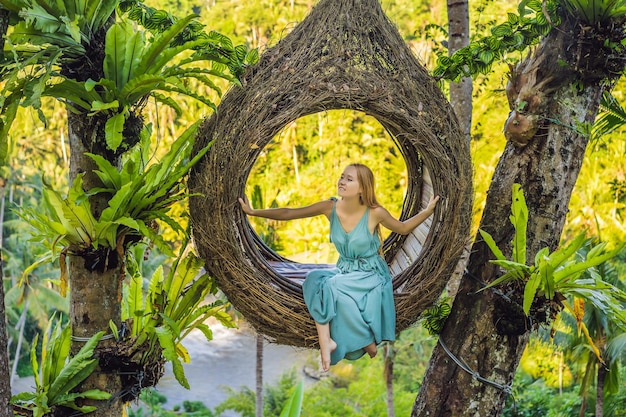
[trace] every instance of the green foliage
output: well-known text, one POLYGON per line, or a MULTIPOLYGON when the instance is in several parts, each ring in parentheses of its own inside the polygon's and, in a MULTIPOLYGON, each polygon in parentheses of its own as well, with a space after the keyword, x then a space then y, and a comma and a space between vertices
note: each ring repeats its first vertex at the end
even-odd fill
POLYGON ((457 81, 462 77, 489 73, 494 63, 505 58, 508 53, 522 51, 535 44, 552 29, 553 25, 557 25, 559 21, 557 10, 557 3, 553 1, 543 2, 536 0, 525 0, 520 2, 517 14, 508 12, 506 22, 491 27, 491 34, 471 42, 468 46, 460 49, 451 56, 447 56, 447 51, 440 51, 436 66, 433 72, 433 76, 451 81, 457 81))
POLYGON ((560 0, 567 10, 575 17, 579 18, 584 22, 591 25, 602 23, 614 18, 622 18, 626 13, 626 0, 560 0))
POLYGON ((221 94, 220 89, 208 76, 224 78, 232 82, 238 81, 225 73, 226 66, 217 62, 210 68, 191 66, 214 57, 206 54, 202 48, 210 41, 206 38, 200 38, 174 46, 171 42, 186 29, 197 16, 191 15, 177 21, 164 31, 148 38, 145 31, 136 31, 130 22, 123 21, 113 24, 106 33, 105 56, 103 70, 104 77, 97 81, 89 79, 83 83, 69 78, 47 89, 47 94, 56 98, 64 100, 75 111, 92 115, 103 113, 108 115, 105 130, 107 146, 115 152, 122 143, 123 139, 122 134, 127 118, 143 106, 146 99, 152 97, 162 104, 172 107, 179 114, 183 113, 181 107, 170 97, 162 93, 173 93, 191 97, 215 109, 214 103, 207 98, 194 92, 197 86, 189 84, 188 80, 193 79, 221 94), (191 55, 174 62, 177 57, 191 50, 191 55))
POLYGON ((608 90, 603 93, 600 109, 600 113, 595 122, 592 129, 593 139, 598 140, 603 136, 611 133, 623 128, 626 124, 626 109, 623 108, 619 102, 608 90))
MULTIPOLYGON (((297 379, 295 369, 291 369, 283 374, 275 385, 266 385, 263 390, 264 394, 263 402, 264 406, 263 415, 272 416, 277 416, 281 414, 287 406, 290 398, 298 395, 294 389, 298 382, 297 379)), ((243 417, 254 417, 256 414, 256 392, 248 387, 244 387, 237 391, 229 387, 224 388, 230 396, 215 408, 216 415, 220 415, 230 410, 239 414, 243 417)))
MULTIPOLYGON (((602 366, 607 372, 607 376, 602 387, 607 396, 616 395, 620 388, 620 369, 625 358, 623 353, 626 348, 626 329, 610 317, 611 312, 599 308, 594 304, 584 304, 570 296, 568 302, 574 305, 573 311, 565 311, 559 317, 559 322, 555 328, 553 340, 566 353, 573 364, 580 379, 580 396, 595 397, 596 393, 591 391, 597 378, 598 370, 602 366)), ((626 284, 620 280, 616 270, 608 261, 586 271, 583 275, 587 277, 597 277, 602 281, 613 285, 622 291, 626 284)), ((591 245, 586 245, 579 251, 582 256, 591 249, 591 245)), ((621 300, 622 311, 626 306, 626 300, 621 300)))
POLYGON ((90 189, 88 193, 82 188, 82 175, 76 176, 66 197, 45 185, 43 192, 42 210, 25 207, 16 213, 35 229, 31 240, 43 242, 49 250, 47 254, 24 271, 24 276, 41 264, 55 259, 69 248, 87 249, 104 247, 123 253, 124 245, 135 242, 144 237, 152 241, 164 254, 173 255, 171 248, 156 231, 156 220, 163 221, 176 231, 185 234, 185 230, 168 214, 169 208, 175 203, 187 198, 184 179, 191 168, 208 151, 208 146, 192 157, 193 139, 199 121, 184 132, 171 146, 169 151, 160 161, 150 164, 147 157, 149 150, 149 135, 145 134, 140 146, 133 148, 124 158, 120 171, 100 155, 88 154, 94 161, 98 168, 95 172, 103 183, 103 187, 90 189), (108 206, 97 219, 93 216, 88 196, 105 193, 110 195, 108 206))
POLYGON ((84 45, 89 43, 93 34, 101 28, 113 13, 118 2, 117 0, 105 0, 97 2, 86 0, 61 0, 53 3, 43 0, 0 0, 0 4, 6 9, 19 16, 20 20, 7 40, 15 46, 15 52, 24 52, 28 55, 34 51, 45 50, 51 47, 62 49, 65 57, 73 60, 82 57, 86 51, 84 45), (35 46, 40 48, 31 48, 35 46))
MULTIPOLYGON (((0 0, 0 5, 11 12, 13 20, 17 22, 10 31, 6 41, 9 52, 0 69, 0 78, 7 82, 0 95, 0 149, 5 147, 10 129, 14 121, 19 106, 31 107, 38 111, 39 118, 43 121, 45 117, 41 109, 41 98, 47 95, 47 90, 58 82, 58 66, 80 60, 86 53, 86 46, 90 43, 92 35, 104 25, 113 13, 117 4, 117 0, 109 0, 98 2, 87 0, 62 0, 52 3, 42 0, 0 0)), ((4 163, 5 154, 0 152, 0 164, 4 163)))
MULTIPOLYGON (((203 41, 200 45, 193 48, 197 53, 215 62, 227 66, 231 74, 235 77, 234 82, 241 76, 247 67, 258 61, 258 49, 249 49, 244 45, 234 46, 232 41, 227 37, 216 31, 205 32, 203 24, 194 19, 186 26, 184 31, 177 34, 172 40, 171 46, 179 46, 192 41, 203 41)), ((177 19, 165 10, 159 10, 135 0, 122 0, 120 4, 120 10, 126 12, 128 17, 154 33, 164 32, 177 23, 177 19)))
POLYGON ((430 335, 439 335, 451 311, 450 301, 447 297, 441 299, 434 305, 423 312, 420 318, 424 327, 430 335))
MULTIPOLYGON (((72 0, 60 1, 51 6, 41 0, 32 3, 1 0, 0 3, 24 18, 18 23, 7 40, 13 54, 14 62, 2 66, 2 79, 8 82, 0 97, 0 149, 6 148, 7 136, 19 105, 41 109, 41 97, 52 97, 65 103, 71 111, 92 115, 101 114, 106 118, 105 134, 107 147, 116 152, 125 138, 132 146, 134 138, 121 137, 128 117, 139 112, 150 97, 182 114, 182 109, 170 95, 175 94, 191 97, 215 109, 214 103, 204 95, 197 93, 197 86, 191 80, 220 94, 221 90, 210 77, 222 78, 235 83, 246 67, 258 60, 258 53, 242 45, 234 46, 228 38, 216 32, 204 33, 194 14, 180 20, 170 17, 171 21, 163 30, 148 36, 149 32, 136 30, 129 22, 123 21, 113 24, 107 31, 104 50, 105 56, 101 79, 80 81, 69 77, 58 71, 57 66, 75 62, 85 55, 93 34, 105 26, 118 1, 94 2, 82 0, 77 4, 72 0), (211 62, 210 68, 200 66, 200 62, 211 62)), ((39 117, 45 121, 44 113, 39 111, 39 117)))
POLYGON ((156 390, 150 388, 141 391, 139 398, 146 407, 139 407, 135 409, 132 408, 128 410, 128 417, 185 417, 216 417, 216 415, 202 403, 197 401, 183 401, 183 411, 178 405, 174 406, 172 410, 165 410, 162 405, 166 403, 167 398, 156 390))
POLYGON ((219 299, 210 303, 204 303, 207 296, 216 294, 218 289, 214 280, 203 269, 203 262, 191 252, 184 254, 187 246, 185 241, 179 255, 165 276, 162 266, 157 269, 150 279, 147 294, 143 294, 143 278, 140 271, 140 262, 134 253, 130 251, 127 261, 127 269, 130 276, 129 284, 124 288, 123 319, 130 323, 130 337, 134 338, 134 346, 145 348, 142 354, 142 362, 151 360, 157 346, 161 349, 164 358, 172 363, 174 375, 179 383, 189 389, 189 384, 185 376, 181 360, 189 363, 189 356, 181 341, 194 329, 200 330, 208 341, 212 340, 212 331, 205 322, 210 317, 218 319, 223 326, 234 327, 234 323, 225 311, 226 304, 219 299))
MULTIPOLYGON (((277 251, 284 249, 276 232, 276 226, 277 222, 270 219, 268 219, 253 217, 252 221, 261 240, 272 250, 277 251)), ((261 208, 267 207, 274 208, 279 207, 275 197, 271 202, 268 206, 264 203, 263 192, 259 184, 255 184, 252 193, 250 197, 250 201, 253 207, 261 208)))
POLYGON ((304 381, 300 380, 293 390, 293 392, 282 411, 280 414, 280 417, 299 417, 301 413, 303 396, 304 390, 304 381))
POLYGON ((523 375, 519 374, 515 378, 513 395, 507 397, 506 404, 502 415, 505 417, 548 417, 577 416, 582 400, 573 389, 566 390, 560 394, 558 388, 551 388, 546 386, 542 380, 533 381, 523 377, 523 375))
MULTIPOLYGON (((276 386, 268 386, 264 387, 264 406, 263 415, 271 416, 290 417, 298 417, 301 415, 304 393, 304 382, 301 378, 298 382, 294 370, 292 370, 283 374, 278 382, 276 386)), ((243 417, 254 417, 256 414, 256 396, 255 392, 246 386, 237 392, 229 388, 230 397, 214 409, 218 416, 227 411, 231 410, 236 412, 243 417)))
MULTIPOLYGON (((331 368, 330 376, 307 385, 302 402, 302 416, 341 417, 365 417, 386 415, 387 411, 384 399, 386 394, 385 378, 383 377, 384 357, 381 352, 373 359, 364 357, 356 361, 343 361, 331 368)), ((430 338, 423 327, 416 326, 401 332, 394 345, 395 356, 394 367, 394 407, 397 416, 409 415, 421 383, 420 379, 414 377, 425 372, 431 352, 436 342, 435 338, 430 338)), ((264 387, 264 416, 277 416, 284 407, 288 398, 292 395, 299 378, 293 369, 281 377, 280 381, 274 385, 264 387)), ((231 409, 243 417, 255 417, 255 392, 246 387, 237 391, 228 387, 229 398, 215 408, 217 415, 231 409)), ((318 363, 316 354, 314 364, 318 363)))
POLYGON ((622 327, 626 328, 626 315, 619 300, 626 300, 626 294, 607 282, 602 281, 599 277, 580 278, 585 271, 610 259, 620 252, 622 245, 613 250, 606 251, 606 243, 601 243, 591 248, 584 259, 577 258, 576 253, 587 241, 583 233, 566 245, 550 253, 549 248, 545 247, 537 252, 533 265, 526 265, 526 226, 528 218, 528 211, 521 187, 515 183, 512 193, 513 199, 511 221, 515 229, 512 245, 512 259, 508 260, 487 232, 480 230, 481 235, 497 259, 490 261, 501 267, 505 273, 487 285, 484 289, 514 281, 524 282, 523 310, 527 315, 536 296, 541 295, 550 300, 555 300, 561 296, 573 295, 588 301, 604 312, 622 327))
MULTIPOLYGON (((566 359, 570 359, 566 352, 568 348, 559 343, 541 339, 538 337, 531 337, 520 361, 519 373, 526 374, 534 380, 542 379, 547 387, 552 388, 568 388, 575 384, 574 378, 578 372, 574 364, 567 363, 566 359)), ((518 383, 524 385, 523 381, 515 381, 518 383)), ((571 329, 574 333, 576 329, 571 329)))
POLYGON ((57 320, 53 329, 51 328, 53 321, 52 319, 42 341, 42 351, 41 363, 37 362, 36 352, 38 336, 36 336, 32 346, 31 355, 31 362, 35 378, 36 392, 24 392, 12 397, 11 402, 32 409, 33 417, 41 417, 48 413, 56 406, 68 407, 84 413, 88 413, 96 409, 92 406, 78 406, 75 401, 82 398, 98 400, 107 400, 111 394, 95 389, 82 392, 72 392, 78 385, 98 367, 98 360, 93 356, 94 350, 105 332, 100 332, 90 338, 76 355, 66 362, 70 348, 71 338, 69 325, 62 329, 61 321, 57 320))

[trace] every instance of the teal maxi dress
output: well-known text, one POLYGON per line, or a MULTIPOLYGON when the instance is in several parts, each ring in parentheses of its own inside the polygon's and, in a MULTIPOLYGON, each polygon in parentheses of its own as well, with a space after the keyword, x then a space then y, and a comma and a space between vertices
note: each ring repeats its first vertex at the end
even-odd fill
POLYGON ((330 218, 330 238, 340 255, 335 269, 315 270, 308 273, 303 284, 304 298, 309 311, 315 321, 322 324, 329 323, 331 337, 338 345, 331 355, 331 364, 335 364, 344 358, 352 360, 357 359, 365 353, 363 348, 373 342, 391 341, 395 340, 395 310, 391 278, 388 266, 379 253, 380 243, 378 236, 371 234, 368 228, 369 208, 365 212, 357 225, 347 234, 343 228, 337 216, 335 208, 336 204, 335 199, 330 218))

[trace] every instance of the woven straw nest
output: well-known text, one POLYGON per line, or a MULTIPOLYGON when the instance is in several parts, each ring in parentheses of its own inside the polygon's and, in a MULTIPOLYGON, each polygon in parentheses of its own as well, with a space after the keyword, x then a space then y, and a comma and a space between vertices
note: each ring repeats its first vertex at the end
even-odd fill
MULTIPOLYGON (((209 271, 232 303, 256 329, 277 343, 311 347, 317 346, 315 326, 306 309, 300 284, 276 272, 267 261, 282 259, 259 243, 236 199, 244 194, 246 180, 257 158, 263 149, 281 129, 299 118, 313 113, 336 109, 349 109, 361 111, 376 118, 388 131, 403 153, 410 181, 402 212, 403 218, 419 212, 422 205, 422 176, 429 172, 434 193, 445 197, 438 206, 419 257, 393 279, 397 314, 397 330, 401 331, 416 321, 423 310, 437 300, 458 262, 468 238, 471 215, 472 175, 469 147, 459 129, 450 107, 436 83, 414 57, 394 26, 385 15, 377 0, 321 0, 305 20, 275 46, 265 52, 258 63, 247 71, 240 87, 234 87, 227 93, 215 113, 200 127, 196 145, 198 149, 214 140, 213 146, 189 177, 190 192, 203 194, 190 200, 190 213, 195 244, 209 271)), ((384 246, 389 259, 403 240, 392 234, 384 246)))

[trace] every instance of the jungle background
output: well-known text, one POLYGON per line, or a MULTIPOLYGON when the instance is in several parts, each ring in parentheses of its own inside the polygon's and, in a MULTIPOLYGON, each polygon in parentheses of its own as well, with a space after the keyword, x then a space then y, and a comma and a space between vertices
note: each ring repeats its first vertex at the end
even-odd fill
MULTIPOLYGON (((45 102, 49 122, 45 126, 34 111, 22 111, 13 126, 9 146, 9 164, 2 168, 3 185, 0 203, 0 241, 3 251, 6 304, 13 375, 28 376, 30 347, 35 335, 46 329, 53 312, 67 313, 69 302, 58 294, 58 269, 43 264, 23 279, 25 269, 39 258, 43 248, 27 239, 31 228, 11 210, 18 206, 39 209, 44 180, 57 190, 66 190, 69 166, 66 110, 54 101, 45 102)), ((362 162, 374 168, 380 202, 397 216, 407 180, 402 157, 389 137, 375 120, 357 112, 335 111, 304 117, 284 129, 260 157, 248 182, 249 194, 257 205, 304 205, 334 194, 337 177, 348 162, 362 162)), ((552 340, 547 329, 534 335, 526 349, 504 416, 575 416, 584 402, 591 416, 595 399, 595 382, 587 371, 594 354, 586 339, 577 330, 574 318, 564 316, 552 340)), ((592 140, 571 200, 563 238, 564 242, 583 231, 613 245, 626 241, 626 143, 623 129, 592 140)), ((145 2, 178 15, 185 11, 198 13, 206 26, 230 37, 235 44, 244 43, 261 50, 274 44, 304 17, 314 2, 289 0, 180 1, 145 2)), ((336 366, 331 375, 306 388, 302 414, 310 416, 378 416, 386 413, 382 355, 374 359, 336 366)), ((505 93, 507 63, 500 63, 492 72, 475 78, 471 138, 475 195, 473 222, 477 226, 493 170, 506 142, 501 129, 509 111, 505 93)), ((382 2, 385 11, 425 66, 432 69, 445 40, 446 7, 443 2, 398 0, 382 2)), ((283 255, 298 261, 332 262, 336 256, 327 237, 327 226, 322 218, 284 224, 254 220, 257 231, 283 255)), ((409 415, 435 340, 419 323, 402 334, 397 342, 394 375, 394 398, 396 415, 409 415)), ((154 153, 163 153, 184 129, 211 111, 197 101, 185 101, 180 116, 165 107, 150 113, 155 132, 154 153)), ((518 5, 511 1, 470 2, 471 37, 487 33, 499 19, 518 5)), ((188 415, 219 415, 226 410, 235 410, 243 416, 254 415, 254 391, 244 389, 213 410, 196 403, 183 405, 188 415)), ((286 374, 278 385, 266 388, 265 415, 277 415, 300 375, 296 371, 286 374)), ((605 416, 626 416, 626 381, 622 356, 620 377, 614 383, 618 389, 606 390, 605 416)), ((622 252, 602 272, 623 288, 626 284, 626 253, 622 252)), ((159 406, 158 393, 143 394, 146 404, 131 412, 138 416, 171 414, 159 406)), ((156 247, 147 269, 169 262, 156 247)), ((626 104, 624 79, 612 93, 622 105, 626 104)), ((172 230, 164 237, 175 244, 180 237, 172 230)), ((176 207, 184 224, 185 206, 176 207)), ((203 92, 219 102, 213 90, 203 92)), ((598 324, 607 318, 596 317, 598 324)))

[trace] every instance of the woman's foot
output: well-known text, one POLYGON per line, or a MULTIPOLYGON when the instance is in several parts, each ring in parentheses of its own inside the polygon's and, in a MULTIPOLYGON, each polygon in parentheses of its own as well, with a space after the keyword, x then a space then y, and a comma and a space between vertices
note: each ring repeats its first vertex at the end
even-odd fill
POLYGON ((329 370, 331 361, 331 354, 337 347, 337 343, 332 339, 330 338, 324 341, 320 340, 320 350, 322 366, 323 371, 326 372, 329 370))
POLYGON ((373 358, 376 356, 377 352, 377 347, 375 343, 373 342, 365 347, 364 348, 365 352, 371 357, 369 358, 373 358))

